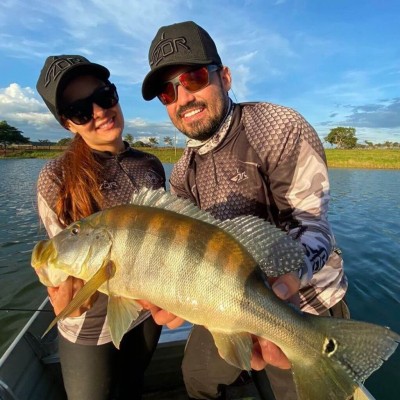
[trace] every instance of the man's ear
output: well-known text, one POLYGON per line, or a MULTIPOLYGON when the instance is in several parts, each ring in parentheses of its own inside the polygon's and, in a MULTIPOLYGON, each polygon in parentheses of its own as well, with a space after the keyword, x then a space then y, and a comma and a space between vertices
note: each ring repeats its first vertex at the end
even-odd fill
POLYGON ((221 77, 224 88, 224 89, 228 93, 231 88, 232 80, 231 73, 229 67, 225 66, 223 66, 221 72, 221 77))

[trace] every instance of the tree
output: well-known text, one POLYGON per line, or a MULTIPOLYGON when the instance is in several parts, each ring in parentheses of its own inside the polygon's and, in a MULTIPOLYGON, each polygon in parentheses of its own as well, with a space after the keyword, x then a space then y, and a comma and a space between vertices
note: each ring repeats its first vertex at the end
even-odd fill
POLYGON ((357 139, 355 134, 356 130, 355 128, 347 127, 336 127, 338 128, 331 129, 330 133, 323 139, 332 145, 335 144, 339 148, 345 148, 349 149, 355 147, 357 143, 357 139))
POLYGON ((64 138, 59 140, 57 143, 57 145, 61 146, 65 146, 69 145, 72 141, 72 138, 70 137, 66 138, 64 138))
POLYGON ((132 147, 147 147, 146 144, 142 141, 137 141, 133 143, 132 147))
POLYGON ((154 144, 154 146, 158 144, 158 140, 156 138, 152 137, 148 138, 148 140, 150 144, 151 145, 153 146, 154 144))
POLYGON ((375 147, 374 146, 373 142, 365 140, 366 141, 364 141, 367 146, 373 148, 371 147, 375 147))
POLYGON ((172 146, 173 142, 171 137, 167 136, 164 139, 164 143, 168 146, 172 146))
POLYGON ((127 133, 124 137, 124 140, 130 144, 131 146, 133 142, 134 140, 134 139, 133 135, 128 133, 128 135, 127 133))
POLYGON ((21 144, 30 143, 30 140, 22 135, 23 132, 14 127, 10 125, 4 120, 0 122, 0 142, 3 146, 5 150, 7 147, 7 145, 14 144, 21 144))

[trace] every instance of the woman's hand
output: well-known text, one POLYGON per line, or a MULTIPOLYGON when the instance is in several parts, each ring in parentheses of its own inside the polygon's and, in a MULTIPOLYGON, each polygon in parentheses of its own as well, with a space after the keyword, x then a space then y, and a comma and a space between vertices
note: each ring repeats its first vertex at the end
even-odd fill
POLYGON ((158 307, 153 304, 143 300, 138 301, 145 309, 150 310, 152 315, 155 322, 159 325, 166 325, 169 329, 174 329, 182 325, 185 321, 185 320, 169 312, 158 307))
MULTIPOLYGON (((66 281, 62 282, 59 287, 48 287, 47 289, 50 300, 52 305, 53 305, 55 314, 58 315, 71 301, 76 294, 85 284, 83 280, 69 276, 66 281)), ((85 312, 90 309, 97 298, 97 291, 96 294, 92 296, 83 304, 76 310, 69 315, 69 317, 76 317, 80 316, 85 312)))

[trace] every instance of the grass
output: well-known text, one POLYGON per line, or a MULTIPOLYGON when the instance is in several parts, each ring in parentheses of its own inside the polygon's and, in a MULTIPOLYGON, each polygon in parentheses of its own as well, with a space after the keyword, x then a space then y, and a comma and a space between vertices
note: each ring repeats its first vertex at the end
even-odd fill
POLYGON ((32 158, 47 159, 54 158, 61 154, 61 151, 57 150, 49 150, 46 149, 42 150, 25 150, 11 151, 7 150, 5 157, 3 151, 0 154, 0 158, 32 158))
MULTIPOLYGON (((347 150, 337 149, 325 149, 329 168, 352 168, 375 169, 400 169, 400 149, 351 149, 347 150)), ((62 152, 55 150, 44 149, 42 150, 23 150, 7 152, 6 158, 38 158, 47 159, 56 157, 62 152)), ((164 147, 154 148, 147 148, 138 149, 156 155, 163 163, 175 163, 183 153, 182 147, 177 149, 164 147)), ((4 158, 1 152, 0 158, 4 158)))
POLYGON ((349 150, 341 149, 326 149, 325 151, 329 167, 336 168, 351 168, 374 169, 400 169, 400 149, 347 149, 349 150))
POLYGON ((166 163, 175 163, 179 159, 182 154, 184 149, 182 148, 177 148, 176 150, 173 148, 166 148, 160 147, 162 148, 140 148, 138 149, 152 154, 159 158, 161 162, 166 163))

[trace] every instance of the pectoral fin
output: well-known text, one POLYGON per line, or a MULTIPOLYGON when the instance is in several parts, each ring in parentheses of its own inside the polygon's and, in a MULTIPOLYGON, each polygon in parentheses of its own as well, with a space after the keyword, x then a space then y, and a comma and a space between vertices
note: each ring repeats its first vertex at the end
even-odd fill
POLYGON ((227 334, 227 333, 211 331, 213 337, 217 348, 221 357, 230 364, 243 370, 250 370, 251 368, 250 363, 253 345, 251 335, 245 332, 232 334, 227 334))
POLYGON ((115 273, 115 265, 112 261, 106 260, 99 269, 87 283, 77 292, 75 296, 67 306, 63 309, 61 313, 57 315, 46 330, 42 337, 44 337, 57 322, 65 318, 75 310, 79 308, 82 304, 94 294, 101 285, 111 278, 112 278, 115 273))
POLYGON ((108 323, 113 343, 118 348, 123 336, 129 328, 132 322, 138 318, 139 312, 142 308, 142 306, 134 300, 118 296, 114 296, 110 295, 108 304, 107 315, 108 323))
POLYGON ((376 400, 362 384, 359 384, 359 387, 357 387, 353 395, 353 400, 376 400))

